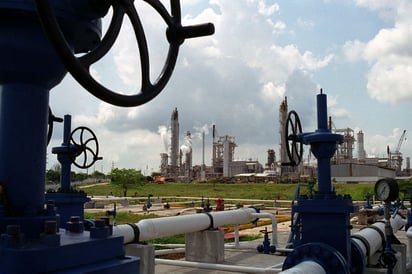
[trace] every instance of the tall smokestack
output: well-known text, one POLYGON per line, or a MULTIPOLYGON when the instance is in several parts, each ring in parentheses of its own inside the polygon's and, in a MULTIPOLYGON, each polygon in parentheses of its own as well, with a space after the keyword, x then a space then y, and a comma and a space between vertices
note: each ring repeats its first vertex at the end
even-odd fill
POLYGON ((202 134, 202 166, 206 165, 205 164, 205 131, 203 131, 202 134))
POLYGON ((365 162, 366 154, 364 147, 364 135, 362 131, 359 131, 357 134, 357 142, 358 160, 360 162, 365 162))
POLYGON ((186 136, 186 141, 187 147, 185 153, 185 169, 184 176, 188 178, 191 178, 192 176, 192 152, 191 139, 191 135, 190 131, 187 131, 186 136))
MULTIPOLYGON (((287 154, 286 152, 286 148, 287 144, 284 131, 285 129, 286 122, 288 111, 287 97, 285 97, 285 98, 281 103, 279 109, 279 124, 280 144, 280 159, 281 163, 285 163, 288 162, 287 154)), ((283 172, 283 170, 281 170, 281 175, 283 172)))
POLYGON ((216 129, 215 128, 215 124, 213 124, 212 131, 213 143, 215 143, 215 136, 216 138, 215 133, 216 129))
POLYGON ((178 175, 179 149, 180 151, 179 144, 179 129, 178 112, 176 107, 172 112, 171 117, 171 147, 170 158, 171 172, 174 176, 178 175))

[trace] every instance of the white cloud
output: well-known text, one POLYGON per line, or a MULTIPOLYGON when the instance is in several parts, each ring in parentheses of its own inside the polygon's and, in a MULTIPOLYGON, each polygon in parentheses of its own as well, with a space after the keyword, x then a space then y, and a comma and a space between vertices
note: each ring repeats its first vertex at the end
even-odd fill
POLYGON ((353 40, 355 41, 348 41, 344 44, 343 48, 343 52, 345 56, 347 59, 348 60, 352 62, 362 59, 365 48, 365 43, 362 42, 358 40, 353 40))
MULTIPOLYGON (((367 132, 364 132, 365 144, 365 150, 369 156, 378 157, 387 157, 387 147, 389 146, 390 151, 394 152, 399 142, 399 140, 402 134, 403 130, 397 128, 393 128, 391 134, 389 135, 377 134, 369 136, 367 132)), ((402 146, 401 149, 402 152, 402 146)))
POLYGON ((405 59, 394 63, 388 60, 383 59, 374 64, 368 74, 368 82, 367 87, 369 95, 376 100, 383 102, 388 102, 394 104, 399 102, 412 101, 412 84, 410 80, 412 77, 412 66, 411 64, 412 58, 407 58, 405 59))
POLYGON ((333 118, 340 119, 342 118, 349 119, 351 118, 351 112, 344 108, 331 108, 331 115, 333 118))
MULTIPOLYGON (((201 156, 201 132, 206 131, 206 164, 210 164, 210 130, 212 124, 216 124, 219 133, 233 135, 238 143, 240 152, 244 149, 250 152, 241 153, 241 157, 258 158, 264 164, 268 147, 276 148, 278 143, 278 105, 286 95, 292 107, 298 110, 307 124, 313 124, 315 100, 314 96, 318 91, 318 86, 311 78, 312 73, 328 66, 333 62, 334 54, 320 55, 309 50, 303 50, 293 43, 280 44, 277 40, 283 32, 291 31, 287 23, 279 18, 280 5, 258 0, 228 1, 224 0, 189 2, 186 8, 188 13, 183 15, 183 25, 188 25, 213 22, 216 30, 213 36, 187 40, 182 45, 174 72, 164 91, 151 102, 136 108, 120 108, 109 105, 87 95, 81 95, 88 100, 73 103, 71 112, 75 113, 73 124, 90 126, 101 142, 102 164, 107 168, 114 160, 115 166, 139 168, 148 164, 157 171, 160 164, 160 153, 167 151, 165 141, 171 112, 176 106, 179 111, 180 132, 192 131, 194 164, 199 164, 201 156), (257 144, 254 148, 251 144, 257 144)), ((140 67, 136 42, 130 26, 125 26, 103 68, 99 67, 98 77, 123 93, 130 93, 122 90, 132 89, 134 93, 140 87, 140 67)), ((167 51, 167 44, 165 36, 165 26, 158 15, 152 17, 153 12, 150 7, 137 3, 148 39, 152 81, 159 74, 164 63, 167 51)))
POLYGON ((284 96, 285 92, 285 88, 284 85, 279 85, 275 86, 273 82, 269 82, 265 84, 264 84, 262 92, 263 97, 265 102, 272 102, 272 103, 277 101, 284 96))
POLYGON ((412 11, 412 3, 407 0, 388 1, 372 0, 357 0, 356 3, 361 6, 367 7, 378 12, 386 12, 390 8, 393 12, 391 19, 394 22, 393 27, 381 29, 370 41, 362 42, 357 40, 347 41, 343 47, 343 52, 349 61, 355 61, 362 58, 370 64, 370 69, 367 75, 367 89, 370 97, 381 102, 386 102, 394 104, 400 102, 412 102, 412 84, 410 80, 412 76, 412 50, 410 45, 412 44, 412 20, 410 15, 412 11))

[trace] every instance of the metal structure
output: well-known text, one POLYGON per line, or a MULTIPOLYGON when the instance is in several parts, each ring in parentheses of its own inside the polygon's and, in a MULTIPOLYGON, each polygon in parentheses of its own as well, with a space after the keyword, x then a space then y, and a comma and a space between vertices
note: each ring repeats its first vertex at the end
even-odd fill
MULTIPOLYGON (((2 193, 0 208, 0 273, 138 273, 139 259, 135 257, 125 258, 122 236, 111 236, 110 227, 104 220, 98 220, 90 232, 84 231, 84 224, 78 216, 69 217, 65 229, 58 229, 59 218, 70 215, 70 211, 60 215, 52 200, 45 203, 46 148, 48 136, 49 109, 49 91, 61 82, 67 71, 88 91, 105 102, 119 106, 137 106, 148 102, 160 93, 167 83, 173 71, 180 46, 186 38, 208 35, 214 32, 212 24, 185 27, 181 25, 180 1, 171 0, 171 13, 157 0, 145 1, 159 13, 168 26, 166 37, 170 45, 164 67, 158 79, 151 82, 148 48, 142 24, 132 1, 81 1, 13 0, 0 0, 0 61, 0 96, 2 104, 0 112, 0 178, 2 193), (90 67, 99 60, 110 50, 120 31, 124 17, 129 18, 135 32, 140 54, 141 74, 141 88, 136 95, 124 95, 100 85, 90 74, 90 67), (101 19, 110 7, 114 12, 107 33, 101 38, 101 19), (86 53, 79 57, 76 53, 86 53)), ((85 143, 70 143, 65 141, 62 146, 77 149, 85 143)), ((69 191, 64 202, 71 203, 69 191)), ((68 186, 62 177, 63 189, 68 186)), ((55 151, 60 156, 62 151, 55 151)), ((81 161, 81 166, 88 162, 81 161)))
POLYGON ((182 154, 184 154, 184 161, 183 168, 181 174, 183 176, 186 178, 192 178, 192 153, 191 138, 191 134, 189 130, 188 132, 187 130, 185 139, 185 143, 181 148, 182 154))
POLYGON ((399 175, 400 175, 402 171, 403 157, 401 151, 400 153, 400 149, 402 145, 405 138, 406 132, 406 130, 404 130, 401 136, 395 149, 395 151, 391 151, 388 145, 388 148, 387 146, 388 154, 388 158, 390 165, 391 168, 395 169, 396 173, 399 175))
POLYGON ((357 134, 357 158, 359 163, 364 163, 366 158, 366 152, 364 148, 364 135, 362 130, 360 130, 357 134))
MULTIPOLYGON (((288 111, 287 97, 285 97, 285 98, 281 103, 279 109, 279 127, 280 141, 279 148, 280 146, 280 151, 279 156, 280 154, 280 162, 283 163, 287 162, 286 145, 287 143, 285 139, 285 135, 284 133, 288 111)), ((286 172, 287 174, 286 169, 288 169, 288 167, 282 166, 280 172, 283 176, 286 172)))
POLYGON ((215 174, 219 174, 227 177, 231 176, 229 169, 229 163, 234 162, 234 154, 236 146, 237 146, 235 142, 235 137, 227 135, 219 136, 217 141, 213 137, 213 145, 212 166, 215 174))
POLYGON ((171 117, 171 137, 170 158, 170 173, 169 175, 173 177, 177 177, 179 174, 179 157, 180 153, 179 146, 179 127, 178 112, 176 107, 172 112, 171 117))
POLYGON ((349 163, 353 161, 353 149, 355 140, 354 136, 354 132, 353 129, 349 128, 345 128, 343 129, 334 129, 333 132, 337 134, 342 134, 343 136, 343 140, 342 144, 339 144, 337 150, 335 158, 337 164, 345 163, 349 163))
POLYGON ((319 262, 319 255, 328 257, 321 260, 326 273, 348 273, 352 263, 350 231, 350 213, 356 211, 350 196, 337 195, 333 188, 331 180, 331 160, 337 148, 337 144, 343 142, 343 136, 339 134, 333 134, 328 126, 327 107, 327 96, 321 92, 317 97, 317 117, 318 127, 315 132, 303 133, 299 118, 296 112, 292 111, 288 114, 287 123, 285 127, 285 138, 288 143, 286 147, 289 160, 291 165, 298 165, 302 158, 303 149, 302 144, 310 145, 313 154, 318 160, 318 190, 311 198, 302 197, 292 209, 299 214, 296 224, 300 224, 295 229, 293 240, 294 251, 288 255, 283 266, 284 270, 291 268, 309 258, 319 262), (333 260, 334 264, 329 264, 333 260))
POLYGON ((64 122, 63 142, 60 147, 55 147, 51 150, 53 154, 57 154, 57 158, 61 166, 60 187, 58 191, 48 190, 45 197, 46 201, 53 201, 58 208, 59 220, 59 228, 66 228, 66 223, 70 220, 71 216, 79 216, 79 221, 83 221, 83 213, 84 203, 90 200, 88 199, 85 192, 77 191, 71 187, 71 165, 73 164, 79 168, 84 169, 91 167, 96 161, 102 159, 99 155, 99 147, 96 135, 88 127, 79 127, 72 131, 71 130, 71 115, 65 115, 64 122))

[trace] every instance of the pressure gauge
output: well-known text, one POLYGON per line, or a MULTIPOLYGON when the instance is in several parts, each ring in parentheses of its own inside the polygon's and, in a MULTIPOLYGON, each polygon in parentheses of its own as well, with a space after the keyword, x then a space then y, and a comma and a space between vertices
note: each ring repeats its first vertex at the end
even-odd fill
POLYGON ((397 199, 399 194, 399 188, 396 180, 392 178, 385 178, 381 179, 376 182, 374 190, 375 196, 378 200, 382 201, 389 202, 393 201, 397 199))

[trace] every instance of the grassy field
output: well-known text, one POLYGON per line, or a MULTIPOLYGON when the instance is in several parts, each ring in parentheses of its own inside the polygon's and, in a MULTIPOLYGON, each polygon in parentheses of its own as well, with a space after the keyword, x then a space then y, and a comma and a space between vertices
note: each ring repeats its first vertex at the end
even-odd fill
MULTIPOLYGON (((183 197, 199 197, 210 198, 213 207, 215 198, 224 198, 226 201, 232 199, 246 199, 269 200, 268 205, 272 206, 274 200, 291 200, 296 190, 296 184, 251 183, 168 183, 160 184, 148 183, 142 186, 136 185, 132 186, 128 185, 127 196, 132 196, 143 197, 141 203, 145 203, 145 199, 150 193, 154 197, 168 197, 172 196, 183 197)), ((354 184, 338 183, 334 183, 335 190, 337 194, 349 194, 354 201, 364 201, 366 193, 373 194, 374 183, 360 183, 354 184)), ((91 185, 81 188, 90 196, 106 196, 110 195, 123 197, 123 186, 113 183, 91 185)), ((118 212, 116 220, 118 224, 129 223, 136 223, 143 219, 160 217, 152 214, 141 215, 122 212, 118 212)), ((183 235, 163 238, 152 241, 154 243, 160 244, 171 243, 181 243, 185 241, 183 235)), ((95 219, 106 216, 106 212, 103 211, 99 213, 85 213, 85 219, 95 219)), ((309 194, 309 188, 302 186, 300 194, 309 194)), ((405 187, 411 184, 408 181, 405 187)), ((315 185, 314 190, 318 188, 315 185)), ((286 206, 290 205, 289 201, 286 206)), ((168 201, 173 201, 169 198, 168 201)))
MULTIPOLYGON (((231 184, 225 183, 171 183, 157 184, 149 183, 141 186, 128 186, 127 196, 135 196, 144 197, 150 194, 154 197, 175 196, 203 197, 212 199, 219 198, 257 199, 262 200, 291 200, 296 189, 296 184, 281 184, 259 183, 235 183, 231 184)), ((353 200, 365 200, 364 196, 368 193, 373 194, 374 183, 361 183, 357 184, 335 183, 334 186, 337 194, 347 194, 351 195, 353 200)), ((103 196, 112 195, 121 197, 124 196, 122 187, 112 183, 110 184, 101 184, 81 189, 91 196, 103 196)), ((301 194, 308 194, 309 192, 307 187, 301 187, 301 194)))

